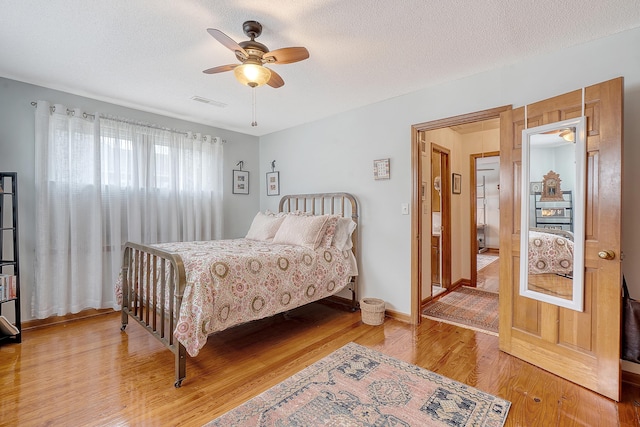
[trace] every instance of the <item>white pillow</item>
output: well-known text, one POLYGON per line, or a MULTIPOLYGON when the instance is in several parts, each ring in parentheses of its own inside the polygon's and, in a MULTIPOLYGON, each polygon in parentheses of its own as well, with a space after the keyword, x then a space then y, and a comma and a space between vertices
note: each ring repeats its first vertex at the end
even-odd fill
POLYGON ((324 235, 324 227, 330 217, 327 215, 317 216, 295 215, 287 215, 284 219, 273 240, 273 243, 288 244, 304 246, 315 250, 320 244, 324 235))
POLYGON ((267 241, 272 241, 277 232, 286 217, 268 212, 266 213, 258 212, 255 217, 245 238, 252 240, 267 241))
POLYGON ((335 233, 334 233, 332 245, 341 251, 351 250, 353 246, 351 236, 357 225, 351 218, 340 218, 337 223, 335 233))

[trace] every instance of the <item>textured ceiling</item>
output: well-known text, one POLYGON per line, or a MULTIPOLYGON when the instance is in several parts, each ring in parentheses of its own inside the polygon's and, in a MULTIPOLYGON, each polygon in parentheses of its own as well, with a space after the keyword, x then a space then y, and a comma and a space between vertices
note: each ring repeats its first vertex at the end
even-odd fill
POLYGON ((105 1, 83 0, 1 0, 0 5, 0 76, 148 111, 254 135, 262 135, 326 117, 344 111, 515 62, 531 56, 577 44, 640 26, 640 2, 636 0, 449 0, 445 1, 425 0, 386 1, 370 0, 207 0, 121 0, 105 1), (245 20, 258 20, 264 27, 259 40, 272 50, 292 46, 305 46, 311 54, 307 61, 272 66, 286 82, 279 90, 267 86, 256 89, 258 127, 251 127, 252 91, 236 82, 232 72, 213 75, 202 74, 203 69, 236 62, 235 55, 206 33, 207 28, 218 28, 237 42, 247 40, 241 29, 245 20), (225 105, 221 107, 192 100, 195 95, 225 105))

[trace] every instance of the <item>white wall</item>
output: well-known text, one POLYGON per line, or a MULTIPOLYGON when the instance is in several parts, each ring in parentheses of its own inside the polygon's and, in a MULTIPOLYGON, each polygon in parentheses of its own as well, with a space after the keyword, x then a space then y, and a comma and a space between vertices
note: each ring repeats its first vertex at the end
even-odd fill
POLYGON ((19 214, 19 247, 21 274, 21 312, 23 321, 31 319, 31 298, 34 278, 35 228, 35 216, 39 209, 35 204, 35 186, 34 107, 29 104, 33 101, 42 100, 64 104, 71 108, 79 107, 85 111, 103 113, 158 125, 179 130, 199 132, 221 137, 227 141, 224 147, 224 236, 228 238, 244 236, 255 214, 259 208, 259 185, 258 138, 251 136, 148 113, 11 80, 0 78, 0 171, 18 172, 19 214), (239 160, 245 160, 244 169, 250 171, 250 195, 231 195, 231 171, 239 160))
MULTIPOLYGON (((455 81, 449 82, 294 128, 260 137, 260 169, 263 176, 269 169, 269 161, 277 159, 283 193, 338 191, 352 192, 358 197, 361 208, 360 296, 378 297, 388 302, 388 308, 410 314, 411 230, 410 216, 401 215, 400 205, 411 200, 412 183, 411 170, 411 125, 428 121, 511 104, 516 107, 621 76, 625 78, 624 150, 625 170, 623 246, 627 261, 623 266, 632 296, 640 297, 640 223, 632 221, 640 209, 640 197, 634 197, 633 183, 640 181, 640 168, 633 167, 640 159, 640 94, 640 28, 455 81), (391 158, 391 180, 373 181, 372 160, 387 157, 391 158)), ((261 181, 261 208, 275 208, 276 199, 265 196, 264 185, 261 181)), ((468 175, 468 170, 453 162, 451 171, 468 175)))

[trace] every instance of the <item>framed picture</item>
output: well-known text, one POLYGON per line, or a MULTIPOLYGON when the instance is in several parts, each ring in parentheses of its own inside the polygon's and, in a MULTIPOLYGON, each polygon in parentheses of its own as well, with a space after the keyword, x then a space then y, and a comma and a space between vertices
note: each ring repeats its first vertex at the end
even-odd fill
POLYGON ((249 194, 249 172, 241 170, 233 170, 233 185, 232 194, 249 194))
POLYGON ((280 195, 279 180, 279 172, 275 171, 266 173, 267 196, 280 195))
POLYGON ((374 160, 374 180, 390 179, 390 159, 384 159, 374 160))
POLYGON ((456 173, 452 173, 452 193, 455 194, 461 194, 461 175, 456 173))
POLYGON ((539 182, 530 182, 530 193, 531 195, 535 195, 537 193, 541 193, 542 191, 543 184, 540 180, 539 182))

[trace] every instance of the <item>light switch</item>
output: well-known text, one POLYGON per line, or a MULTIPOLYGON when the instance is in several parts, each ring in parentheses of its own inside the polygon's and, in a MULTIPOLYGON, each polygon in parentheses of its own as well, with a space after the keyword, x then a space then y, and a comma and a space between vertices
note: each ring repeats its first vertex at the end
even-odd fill
POLYGON ((409 205, 410 204, 405 203, 401 204, 401 211, 403 215, 408 215, 409 213, 409 205))

